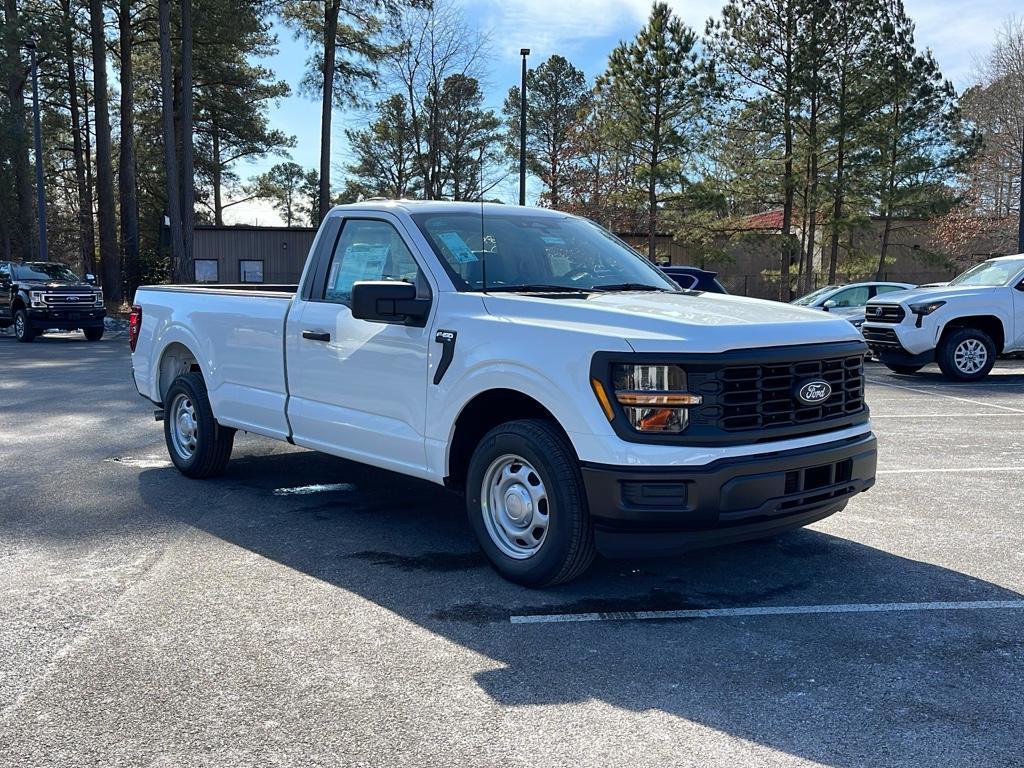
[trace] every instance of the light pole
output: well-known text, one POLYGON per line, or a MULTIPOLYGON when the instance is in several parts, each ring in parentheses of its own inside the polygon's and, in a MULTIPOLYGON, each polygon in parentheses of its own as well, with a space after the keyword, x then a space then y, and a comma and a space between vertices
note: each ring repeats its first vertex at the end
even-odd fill
POLYGON ((526 124, 527 102, 526 96, 527 84, 527 57, 530 53, 530 49, 522 48, 520 52, 522 59, 521 90, 520 139, 519 168, 519 206, 526 206, 526 124))
POLYGON ((37 197, 39 252, 38 257, 40 261, 48 261, 48 255, 46 224, 46 206, 44 182, 42 150, 40 111, 39 107, 36 44, 35 40, 27 40, 24 45, 31 55, 31 66, 34 124, 34 147, 37 197))

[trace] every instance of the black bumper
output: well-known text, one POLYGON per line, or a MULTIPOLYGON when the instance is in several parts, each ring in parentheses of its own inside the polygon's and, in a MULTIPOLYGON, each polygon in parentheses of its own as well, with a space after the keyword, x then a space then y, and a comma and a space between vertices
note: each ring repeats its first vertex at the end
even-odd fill
POLYGON ((105 308, 86 308, 71 310, 59 309, 28 309, 28 318, 31 328, 39 330, 54 329, 71 330, 89 328, 102 327, 106 313, 105 308))
POLYGON ((862 329, 862 333, 869 348, 874 356, 884 364, 912 366, 923 366, 935 361, 935 350, 931 350, 918 354, 912 354, 903 347, 894 329, 871 326, 862 329))
POLYGON ((720 545, 768 535, 814 522, 842 509, 851 497, 871 487, 875 483, 876 439, 871 433, 822 446, 718 461, 703 467, 654 467, 639 469, 584 465, 582 472, 599 552, 607 556, 668 555, 696 548, 720 545))

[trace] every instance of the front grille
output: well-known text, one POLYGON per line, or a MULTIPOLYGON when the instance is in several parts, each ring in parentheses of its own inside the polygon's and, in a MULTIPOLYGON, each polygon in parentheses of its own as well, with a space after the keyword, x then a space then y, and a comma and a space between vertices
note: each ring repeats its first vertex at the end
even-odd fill
POLYGON ((45 293, 44 300, 49 307, 70 309, 80 307, 90 307, 96 302, 96 296, 91 293, 45 293))
POLYGON ((865 307, 865 320, 872 322, 898 324, 902 322, 906 315, 904 308, 898 304, 870 304, 865 307))
POLYGON ((896 349, 903 349, 895 330, 888 328, 876 328, 865 326, 862 330, 865 341, 873 348, 896 349))
POLYGON ((695 423, 704 423, 727 432, 810 425, 860 413, 864 410, 864 383, 862 354, 796 362, 724 367, 709 381, 701 381, 699 392, 704 395, 705 404, 697 410, 695 423), (809 405, 799 400, 795 394, 802 383, 815 380, 828 381, 832 391, 828 398, 819 404, 809 405))

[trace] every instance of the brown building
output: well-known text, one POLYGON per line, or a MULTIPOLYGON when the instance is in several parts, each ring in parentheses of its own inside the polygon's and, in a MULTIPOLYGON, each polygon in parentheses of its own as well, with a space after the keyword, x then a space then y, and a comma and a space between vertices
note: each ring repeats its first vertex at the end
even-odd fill
POLYGON ((221 227, 204 225, 194 228, 194 279, 198 282, 229 283, 257 283, 288 284, 297 283, 316 232, 316 228, 236 226, 221 227))

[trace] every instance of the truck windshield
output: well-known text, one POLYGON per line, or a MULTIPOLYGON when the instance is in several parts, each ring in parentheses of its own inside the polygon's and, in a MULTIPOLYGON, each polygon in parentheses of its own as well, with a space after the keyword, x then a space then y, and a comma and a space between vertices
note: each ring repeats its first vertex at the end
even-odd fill
POLYGON ((412 216, 459 291, 585 291, 644 290, 678 292, 678 287, 640 255, 609 232, 586 220, 568 216, 509 214, 487 214, 481 224, 481 216, 469 213, 431 213, 412 216))
POLYGON ((31 262, 13 266, 13 277, 17 280, 39 280, 43 281, 50 280, 79 281, 79 277, 62 264, 47 262, 31 262))
POLYGON ((1024 269, 1024 258, 1015 258, 986 261, 971 268, 950 281, 949 285, 957 285, 991 287, 996 287, 1006 285, 1024 269))

